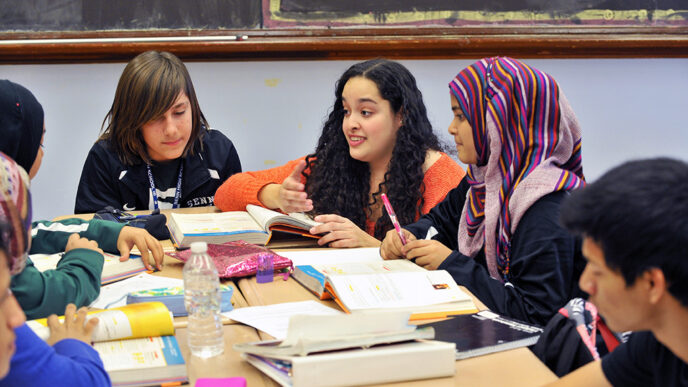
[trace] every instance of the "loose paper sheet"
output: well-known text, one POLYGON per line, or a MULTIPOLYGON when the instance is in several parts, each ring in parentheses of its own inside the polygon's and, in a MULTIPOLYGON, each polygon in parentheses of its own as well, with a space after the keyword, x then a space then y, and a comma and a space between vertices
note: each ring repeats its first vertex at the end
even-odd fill
POLYGON ((293 302, 261 306, 237 308, 231 311, 222 313, 222 315, 260 330, 280 340, 286 338, 290 319, 294 315, 339 315, 343 314, 341 311, 325 306, 318 302, 312 301, 293 302))

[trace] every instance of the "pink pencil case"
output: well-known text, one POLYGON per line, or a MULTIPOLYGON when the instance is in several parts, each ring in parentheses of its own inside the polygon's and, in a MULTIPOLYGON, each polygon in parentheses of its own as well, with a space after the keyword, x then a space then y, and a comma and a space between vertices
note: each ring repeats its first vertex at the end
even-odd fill
MULTIPOLYGON (((285 281, 293 270, 293 264, 290 259, 282 256, 265 247, 252 244, 240 240, 238 241, 227 242, 223 244, 208 244, 208 254, 215 263, 220 278, 233 278, 250 276, 256 274, 258 267, 258 257, 266 254, 272 257, 274 272, 279 272, 284 274, 285 281)), ((191 254, 190 248, 189 249, 167 254, 171 256, 185 262, 190 258, 191 254)))

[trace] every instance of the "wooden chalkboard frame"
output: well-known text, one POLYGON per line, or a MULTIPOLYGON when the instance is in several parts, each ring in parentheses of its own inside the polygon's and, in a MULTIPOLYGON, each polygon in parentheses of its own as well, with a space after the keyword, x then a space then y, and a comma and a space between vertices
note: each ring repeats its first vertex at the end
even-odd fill
POLYGON ((688 57, 688 26, 635 27, 607 26, 473 26, 469 27, 406 27, 313 29, 292 28, 280 29, 219 30, 154 30, 101 31, 0 33, 0 63, 74 63, 127 61, 137 54, 147 50, 160 50, 171 51, 185 60, 209 61, 272 60, 320 60, 361 59, 380 56, 395 59, 435 59, 476 58, 495 55, 504 55, 522 58, 619 58, 644 57, 681 58, 688 57))
MULTIPOLYGON (((164 50, 173 52, 185 60, 310 60, 359 59, 382 56, 397 59, 479 58, 484 56, 505 55, 522 58, 688 57, 688 12, 666 8, 681 3, 676 0, 664 0, 665 10, 625 10, 623 0, 611 0, 605 3, 620 10, 596 10, 552 11, 486 12, 469 11, 469 4, 488 4, 495 9, 510 5, 517 8, 522 0, 484 0, 461 3, 461 8, 452 0, 391 0, 376 2, 358 0, 344 3, 333 0, 207 0, 204 4, 223 15, 249 15, 238 24, 221 19, 229 29, 214 29, 203 23, 186 25, 205 25, 204 29, 181 28, 169 21, 160 23, 171 29, 144 29, 161 25, 156 22, 129 23, 142 14, 116 15, 100 20, 108 7, 118 7, 121 2, 105 0, 89 0, 99 22, 87 22, 74 30, 44 31, 30 24, 25 32, 0 31, 0 63, 66 63, 124 61, 145 50, 164 50), (446 11, 426 11, 433 4, 446 11), (108 22, 115 22, 125 29, 115 30, 108 22), (387 9, 404 9, 398 12, 384 13, 387 9), (381 17, 389 19, 384 24, 375 21, 381 17), (362 12, 367 8, 381 10, 377 12, 362 12), (360 10, 352 13, 347 7, 360 10)), ((178 5, 172 11, 184 13, 185 2, 165 2, 178 5)), ((153 9, 163 3, 151 0, 140 2, 153 9)), ((70 0, 65 5, 78 8, 79 0, 70 0)), ((527 4, 549 4, 546 0, 527 4)), ((23 20, 20 15, 11 21, 23 20)), ((165 13, 170 9, 158 9, 165 13)))

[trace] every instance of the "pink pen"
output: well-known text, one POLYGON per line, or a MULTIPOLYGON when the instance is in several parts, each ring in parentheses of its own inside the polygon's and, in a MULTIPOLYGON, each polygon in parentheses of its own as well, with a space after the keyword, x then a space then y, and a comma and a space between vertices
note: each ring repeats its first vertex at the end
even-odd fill
POLYGON ((384 205, 392 223, 396 231, 400 238, 403 246, 407 243, 404 235, 399 224, 394 211, 386 195, 387 194, 382 193, 381 196, 384 205))

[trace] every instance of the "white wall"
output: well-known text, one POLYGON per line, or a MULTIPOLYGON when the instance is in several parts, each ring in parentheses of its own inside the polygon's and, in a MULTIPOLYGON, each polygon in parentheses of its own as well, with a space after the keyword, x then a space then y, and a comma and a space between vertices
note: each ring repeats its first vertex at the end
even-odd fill
MULTIPOLYGON (((540 59, 526 62, 549 73, 557 79, 577 114, 583 129, 583 165, 588 180, 592 181, 610 167, 630 158, 665 155, 688 159, 688 126, 684 122, 688 108, 688 59, 540 59)), ((334 83, 353 61, 303 61, 299 62, 187 62, 203 110, 211 126, 221 130, 235 143, 245 171, 263 169, 301 156, 313 150, 323 121, 333 103, 334 83)), ((110 106, 118 78, 125 64, 42 65, 0 65, 0 76, 22 84, 34 92, 46 112, 46 153, 42 167, 32 186, 35 219, 48 219, 73 212, 77 184, 87 152, 98 136, 103 118, 110 106)), ((468 60, 402 61, 416 77, 423 92, 431 121, 443 140, 451 141, 446 129, 452 116, 449 108, 447 82, 460 70, 474 61, 468 60)))

